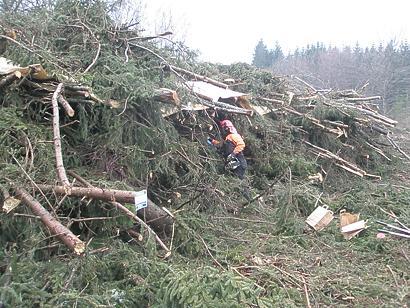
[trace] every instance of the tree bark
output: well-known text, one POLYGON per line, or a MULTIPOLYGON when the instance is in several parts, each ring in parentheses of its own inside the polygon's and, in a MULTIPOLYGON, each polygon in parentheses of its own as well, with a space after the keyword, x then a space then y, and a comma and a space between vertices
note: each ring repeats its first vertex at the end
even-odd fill
POLYGON ((175 71, 179 73, 184 74, 194 79, 195 80, 200 80, 214 85, 222 88, 227 89, 229 86, 226 84, 210 78, 197 74, 181 68, 171 65, 169 67, 171 71, 175 71))
POLYGON ((58 98, 58 102, 62 105, 66 112, 69 117, 73 117, 75 113, 74 111, 66 99, 61 95, 59 95, 58 98))
POLYGON ((84 242, 79 239, 68 229, 64 226, 55 218, 34 198, 27 192, 23 189, 16 187, 15 190, 17 194, 16 197, 22 200, 26 204, 27 204, 35 215, 40 217, 40 218, 49 231, 54 235, 68 247, 77 255, 84 253, 86 247, 84 242))
POLYGON ((180 100, 176 91, 165 88, 161 88, 156 90, 155 91, 155 95, 154 93, 153 99, 161 102, 173 104, 177 106, 181 105, 180 104, 180 100))
MULTIPOLYGON (((117 190, 111 189, 104 189, 93 187, 83 188, 85 187, 71 187, 69 191, 66 190, 64 186, 42 185, 37 185, 41 190, 55 193, 58 195, 65 195, 77 197, 85 197, 104 201, 113 202, 129 203, 134 204, 134 192, 132 191, 117 190)), ((172 229, 173 219, 171 216, 158 206, 148 199, 148 206, 145 208, 138 211, 137 216, 144 220, 158 234, 170 235, 172 229)))
POLYGON ((374 100, 381 99, 381 96, 372 96, 370 97, 350 97, 344 98, 344 100, 354 102, 358 102, 374 100))
MULTIPOLYGON (((111 204, 124 213, 130 218, 144 226, 148 231, 148 232, 152 234, 157 242, 167 253, 167 254, 171 254, 169 249, 162 241, 159 237, 144 221, 131 211, 120 203, 116 202, 112 201, 114 202, 110 202, 111 204)), ((93 187, 90 183, 80 176, 74 172, 70 170, 69 169, 68 174, 72 176, 85 186, 91 188, 93 187)))
POLYGON ((16 72, 10 73, 12 74, 7 75, 1 79, 0 80, 0 89, 4 87, 8 86, 20 77, 18 75, 16 72))
POLYGON ((158 244, 168 253, 166 254, 170 254, 170 250, 169 249, 162 241, 159 237, 144 221, 131 211, 127 208, 118 202, 112 202, 110 203, 118 209, 122 211, 129 217, 135 221, 138 222, 146 228, 151 235, 153 235, 158 244))
POLYGON ((57 173, 60 181, 66 188, 70 186, 65 170, 63 162, 62 153, 61 140, 59 122, 58 96, 61 95, 63 88, 63 83, 60 83, 57 87, 52 97, 53 115, 53 122, 54 142, 56 162, 57 173))
MULTIPOLYGON (((221 110, 226 112, 229 113, 240 114, 253 116, 253 110, 249 110, 234 106, 219 102, 208 102, 203 100, 202 99, 201 104, 213 109, 217 110, 221 110)), ((196 94, 197 96, 206 100, 210 100, 207 97, 199 94, 196 94)))

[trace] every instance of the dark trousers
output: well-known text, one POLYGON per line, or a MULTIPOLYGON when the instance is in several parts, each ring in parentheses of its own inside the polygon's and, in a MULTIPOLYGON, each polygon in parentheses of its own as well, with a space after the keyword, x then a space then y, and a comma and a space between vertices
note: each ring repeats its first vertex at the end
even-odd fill
POLYGON ((245 158, 242 152, 236 155, 240 163, 240 166, 233 170, 234 174, 238 176, 241 180, 244 179, 245 172, 247 168, 247 163, 245 158))

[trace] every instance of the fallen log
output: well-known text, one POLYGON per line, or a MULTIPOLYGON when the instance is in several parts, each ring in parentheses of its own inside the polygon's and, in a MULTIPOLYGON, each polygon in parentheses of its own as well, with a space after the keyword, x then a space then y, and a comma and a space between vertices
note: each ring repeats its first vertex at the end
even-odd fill
POLYGON ((381 99, 381 96, 372 96, 370 97, 347 97, 343 99, 347 101, 358 102, 367 101, 381 99))
POLYGON ((313 148, 318 155, 334 160, 336 165, 341 168, 349 172, 359 176, 361 177, 366 176, 379 179, 382 177, 370 174, 360 168, 356 165, 352 163, 347 161, 333 153, 327 150, 312 144, 308 141, 302 140, 303 142, 313 148))
POLYGON ((20 78, 21 75, 21 73, 19 77, 19 72, 14 72, 10 74, 5 76, 4 78, 0 79, 0 89, 4 87, 8 86, 13 83, 13 82, 19 78, 20 78))
POLYGON ((349 104, 337 103, 329 104, 331 103, 324 103, 325 105, 333 107, 337 107, 347 109, 352 109, 357 111, 367 116, 373 120, 374 121, 389 127, 395 127, 398 122, 394 120, 380 114, 378 112, 363 108, 359 106, 349 104))
MULTIPOLYGON (((169 248, 165 245, 159 237, 144 221, 131 211, 127 208, 118 202, 110 202, 111 204, 124 213, 130 218, 144 226, 148 231, 151 235, 153 235, 158 244, 167 252, 167 256, 169 256, 171 252, 170 252, 169 248)), ((93 188, 93 185, 92 185, 87 181, 83 178, 74 172, 70 170, 69 169, 68 174, 72 176, 76 179, 82 184, 86 187, 93 188)))
POLYGON ((385 125, 387 125, 393 127, 398 123, 397 121, 387 117, 380 114, 375 111, 369 110, 370 109, 361 108, 354 106, 347 106, 350 108, 358 110, 363 113, 381 121, 385 123, 385 125))
POLYGON ((38 201, 22 188, 15 187, 16 197, 29 206, 32 212, 41 219, 41 220, 51 233, 55 236, 61 241, 76 254, 80 255, 84 253, 86 247, 84 242, 77 238, 69 229, 64 226, 43 207, 38 201))
MULTIPOLYGON (((63 186, 43 185, 37 185, 41 190, 47 192, 53 192, 58 195, 78 197, 83 197, 105 201, 112 202, 129 203, 134 205, 135 199, 135 191, 129 191, 110 189, 104 189, 93 187, 83 188, 85 187, 71 187, 69 191, 63 186)), ((148 198, 148 206, 145 208, 138 211, 137 216, 144 220, 157 234, 169 235, 172 230, 173 218, 165 211, 150 200, 148 198)))
POLYGON ((342 124, 328 121, 327 123, 332 124, 330 125, 336 126, 336 129, 327 126, 322 124, 320 120, 313 117, 308 114, 304 113, 302 113, 294 109, 290 106, 285 106, 285 102, 281 100, 266 98, 262 97, 258 97, 258 99, 275 104, 279 104, 278 108, 292 114, 297 116, 302 117, 309 121, 314 125, 329 133, 335 134, 338 138, 339 137, 345 134, 346 134, 344 128, 348 128, 350 126, 342 124), (341 126, 344 129, 340 129, 341 126))
POLYGON ((393 147, 394 148, 399 152, 405 157, 406 157, 407 160, 410 160, 410 156, 402 150, 392 138, 388 135, 386 135, 386 137, 389 142, 393 147))

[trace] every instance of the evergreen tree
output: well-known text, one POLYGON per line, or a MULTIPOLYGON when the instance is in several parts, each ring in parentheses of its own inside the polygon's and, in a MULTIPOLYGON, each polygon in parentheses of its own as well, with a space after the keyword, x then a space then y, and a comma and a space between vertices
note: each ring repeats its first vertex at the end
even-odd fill
POLYGON ((281 47, 278 42, 276 42, 275 47, 275 48, 272 52, 272 63, 275 63, 283 60, 284 59, 284 55, 281 47))
POLYGON ((267 68, 271 66, 272 62, 271 54, 262 39, 261 38, 255 48, 253 58, 252 65, 253 65, 259 68, 267 68))

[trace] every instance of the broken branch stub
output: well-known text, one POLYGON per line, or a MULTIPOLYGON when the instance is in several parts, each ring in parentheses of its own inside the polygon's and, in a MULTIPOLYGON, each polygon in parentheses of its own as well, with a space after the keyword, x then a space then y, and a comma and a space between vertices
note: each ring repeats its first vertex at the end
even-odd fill
POLYGON ((63 162, 61 140, 59 122, 59 117, 58 98, 63 90, 63 83, 60 83, 57 87, 52 97, 53 117, 53 123, 54 143, 56 163, 56 167, 59 180, 66 187, 70 186, 65 170, 63 162))
POLYGON ((66 99, 61 95, 59 95, 58 98, 58 102, 62 105, 66 112, 69 117, 73 117, 75 113, 74 111, 66 99))

